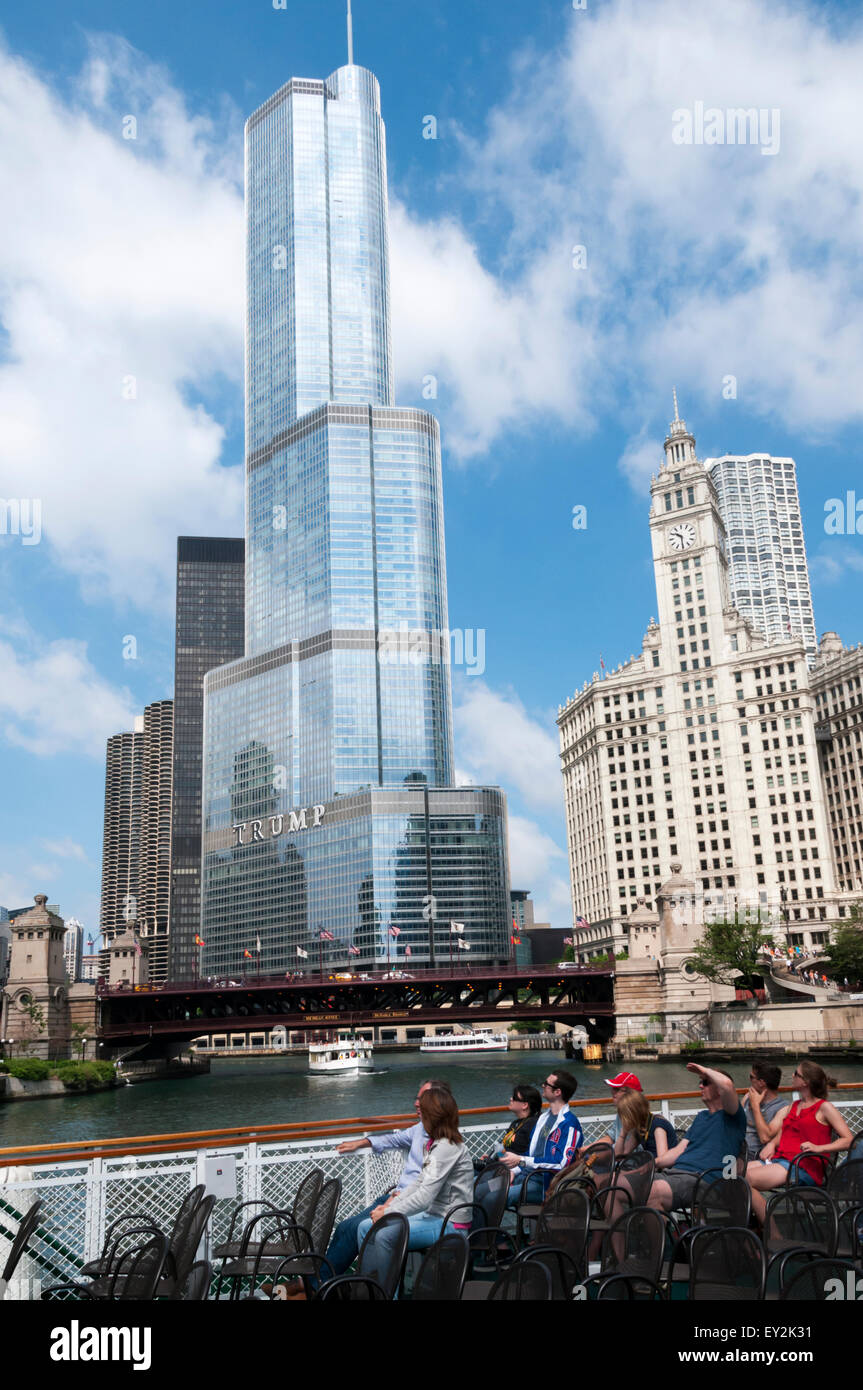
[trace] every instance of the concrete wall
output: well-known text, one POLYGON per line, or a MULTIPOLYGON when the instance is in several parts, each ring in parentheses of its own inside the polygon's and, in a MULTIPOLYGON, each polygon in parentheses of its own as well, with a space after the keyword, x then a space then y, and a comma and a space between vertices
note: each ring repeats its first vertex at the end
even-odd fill
POLYGON ((833 1004, 804 1003, 767 1005, 754 1010, 746 1009, 725 1010, 715 1006, 711 1011, 711 1039, 716 1040, 739 1041, 753 1040, 769 1041, 794 1041, 793 1035, 809 1035, 810 1041, 839 1042, 854 1038, 863 1043, 863 1004, 833 1004))

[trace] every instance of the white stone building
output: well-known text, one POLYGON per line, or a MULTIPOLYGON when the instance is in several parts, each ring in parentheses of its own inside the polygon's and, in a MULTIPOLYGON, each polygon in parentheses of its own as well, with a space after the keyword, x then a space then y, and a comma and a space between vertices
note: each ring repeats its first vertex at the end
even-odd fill
POLYGON ((803 636, 769 642, 731 605, 727 539, 713 481, 695 453, 695 440, 678 414, 675 394, 675 417, 665 444, 665 461, 651 483, 650 527, 659 619, 651 618, 639 653, 600 680, 598 673, 560 710, 559 719, 574 914, 591 923, 576 939, 582 956, 626 948, 629 918, 640 898, 655 903, 669 863, 678 859, 705 892, 705 914, 761 913, 776 934, 808 946, 827 938, 826 920, 837 912, 830 832, 819 773, 814 703, 803 636))
MULTIPOLYGON (((863 643, 846 650, 836 632, 827 632, 821 639, 811 679, 815 698, 816 730, 823 783, 832 837, 838 887, 852 901, 863 901, 863 643)), ((840 906, 840 915, 847 915, 848 902, 840 906)))

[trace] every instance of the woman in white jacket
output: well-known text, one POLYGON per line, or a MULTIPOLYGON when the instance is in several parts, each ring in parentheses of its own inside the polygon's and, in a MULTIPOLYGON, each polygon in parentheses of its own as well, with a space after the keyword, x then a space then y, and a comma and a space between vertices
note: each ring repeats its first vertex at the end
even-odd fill
MULTIPOLYGON (((455 1101, 450 1093, 434 1087, 422 1093, 419 1100, 420 1116, 428 1138, 422 1169, 419 1178, 411 1185, 373 1210, 370 1218, 362 1222, 358 1230, 358 1240, 360 1245, 374 1222, 389 1213, 400 1213, 408 1219, 410 1230, 409 1250, 422 1250, 435 1243, 443 1232, 443 1217, 454 1207, 473 1202, 474 1165, 458 1128, 459 1115, 455 1101)), ((449 1229, 469 1229, 469 1209, 456 1214, 460 1220, 450 1223, 449 1229)))

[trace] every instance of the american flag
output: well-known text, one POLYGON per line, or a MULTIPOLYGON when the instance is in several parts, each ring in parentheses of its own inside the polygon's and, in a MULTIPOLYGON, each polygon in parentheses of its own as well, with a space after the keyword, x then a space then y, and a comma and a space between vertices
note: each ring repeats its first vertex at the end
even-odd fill
POLYGON ((407 946, 404 953, 406 958, 410 958, 412 954, 411 946, 407 946))
POLYGON ((582 916, 576 916, 575 921, 576 927, 580 929, 587 929, 590 927, 590 923, 582 916))
POLYGON ((391 924, 389 927, 389 935, 396 939, 401 933, 401 929, 396 926, 391 924))
POLYGON ((322 941, 335 941, 335 935, 326 930, 320 930, 319 935, 319 939, 322 941))
POLYGON ((572 937, 564 937, 563 940, 564 945, 570 946, 574 946, 574 941, 572 937))
POLYGON ((360 949, 354 946, 350 946, 348 949, 348 954, 351 955, 357 956, 361 954, 360 949))

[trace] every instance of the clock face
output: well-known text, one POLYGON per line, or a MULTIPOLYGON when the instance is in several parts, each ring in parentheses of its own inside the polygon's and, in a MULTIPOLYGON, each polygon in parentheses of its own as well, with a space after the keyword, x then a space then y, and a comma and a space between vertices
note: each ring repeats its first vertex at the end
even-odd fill
POLYGON ((680 523, 670 528, 668 536, 671 549, 677 551, 689 549, 695 543, 696 537, 695 528, 689 523, 680 523))

